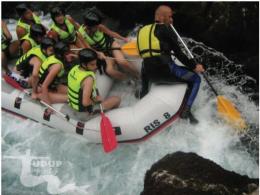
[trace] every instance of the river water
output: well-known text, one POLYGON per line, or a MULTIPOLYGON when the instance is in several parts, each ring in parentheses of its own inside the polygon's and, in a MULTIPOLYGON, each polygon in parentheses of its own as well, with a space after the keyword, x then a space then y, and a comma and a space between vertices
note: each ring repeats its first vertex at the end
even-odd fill
MULTIPOLYGON (((2 112, 2 190, 3 194, 33 195, 38 194, 72 194, 129 195, 138 194, 142 191, 145 172, 157 161, 168 153, 172 153, 177 151, 194 152, 217 163, 226 169, 251 177, 258 177, 258 138, 259 116, 258 107, 251 97, 255 95, 254 89, 250 88, 255 81, 240 70, 243 65, 237 64, 230 61, 221 53, 191 39, 185 39, 195 55, 208 65, 208 72, 211 80, 218 92, 234 102, 245 118, 249 125, 247 132, 241 135, 236 134, 234 130, 218 117, 216 109, 216 98, 207 85, 203 80, 197 99, 194 104, 194 112, 200 121, 199 125, 193 126, 183 120, 178 120, 168 128, 144 142, 136 144, 119 144, 118 149, 110 154, 105 154, 100 144, 92 144, 75 135, 65 134, 60 130, 52 129, 30 120, 25 120, 3 111, 2 112)), ((131 86, 126 89, 125 85, 121 83, 116 83, 112 93, 123 92, 124 100, 122 105, 130 105, 137 101, 133 96, 131 86)), ((10 28, 14 34, 14 24, 9 24, 10 28)))

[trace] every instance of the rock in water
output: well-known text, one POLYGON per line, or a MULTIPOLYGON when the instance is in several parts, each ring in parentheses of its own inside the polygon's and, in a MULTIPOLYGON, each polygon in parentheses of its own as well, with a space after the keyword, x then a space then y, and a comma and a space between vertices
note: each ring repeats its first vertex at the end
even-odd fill
POLYGON ((194 153, 177 152, 172 154, 167 155, 152 166, 151 169, 146 172, 144 184, 144 189, 141 195, 210 195, 208 194, 215 195, 241 195, 250 194, 258 188, 258 179, 252 179, 246 176, 242 176, 234 172, 228 171, 224 169, 212 161, 201 157, 194 153))

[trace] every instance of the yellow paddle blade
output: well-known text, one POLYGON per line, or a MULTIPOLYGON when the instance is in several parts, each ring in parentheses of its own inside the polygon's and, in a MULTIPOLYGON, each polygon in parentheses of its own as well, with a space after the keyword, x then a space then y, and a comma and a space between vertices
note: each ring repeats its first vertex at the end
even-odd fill
POLYGON ((233 103, 225 98, 226 97, 221 96, 217 96, 217 106, 219 114, 230 124, 234 127, 242 132, 243 131, 244 131, 247 126, 244 119, 241 116, 241 115, 238 110, 234 107, 233 103))
POLYGON ((132 42, 127 43, 122 46, 121 49, 125 54, 132 56, 139 56, 139 51, 138 53, 137 45, 136 41, 132 41, 132 42))

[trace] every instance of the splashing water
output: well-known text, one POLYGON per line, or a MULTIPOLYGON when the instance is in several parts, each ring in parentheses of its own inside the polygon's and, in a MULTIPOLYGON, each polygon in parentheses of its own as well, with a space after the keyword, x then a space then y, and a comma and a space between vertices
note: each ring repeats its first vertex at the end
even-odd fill
MULTIPOLYGON (((173 125, 145 142, 134 144, 120 144, 117 150, 110 154, 105 154, 100 144, 91 144, 82 138, 71 134, 65 134, 61 131, 52 129, 32 121, 17 118, 7 112, 2 112, 2 189, 4 194, 58 194, 108 194, 123 195, 138 194, 142 191, 145 172, 154 163, 167 154, 178 151, 193 152, 212 160, 226 169, 251 177, 258 177, 258 112, 256 104, 250 98, 256 92, 242 90, 246 84, 255 81, 240 71, 241 65, 231 62, 221 53, 191 39, 185 39, 192 51, 203 63, 209 66, 208 73, 212 82, 218 91, 236 104, 250 126, 248 132, 240 136, 236 135, 233 130, 218 118, 216 110, 216 99, 205 82, 201 83, 201 88, 193 108, 195 114, 200 121, 199 125, 191 126, 187 121, 181 120, 176 121, 173 125), (39 184, 34 186, 24 185, 24 179, 30 179, 21 177, 24 166, 22 159, 28 158, 28 149, 31 157, 46 164, 42 166, 31 165, 31 176, 45 176, 41 183, 39 179, 39 184), (61 162, 58 167, 54 162, 61 162), (52 187, 47 184, 54 183, 52 187), (50 174, 54 177, 46 177, 50 174), (54 163, 47 165, 46 162, 54 163)), ((123 106, 130 105, 137 101, 133 96, 134 86, 125 87, 122 83, 117 83, 113 89, 112 94, 120 93, 124 97, 123 106)))

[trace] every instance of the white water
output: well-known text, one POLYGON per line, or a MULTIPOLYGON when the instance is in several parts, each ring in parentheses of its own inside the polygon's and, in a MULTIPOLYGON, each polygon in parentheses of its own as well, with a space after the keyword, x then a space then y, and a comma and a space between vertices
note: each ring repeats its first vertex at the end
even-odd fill
MULTIPOLYGON (((169 128, 154 136, 145 142, 134 144, 120 144, 117 150, 110 154, 104 154, 101 145, 89 144, 84 140, 75 135, 65 134, 61 131, 55 130, 29 120, 24 120, 2 111, 2 188, 4 194, 66 194, 70 195, 73 194, 127 195, 140 194, 143 188, 143 182, 145 173, 151 166, 154 163, 167 154, 179 151, 190 152, 194 152, 204 157, 212 160, 226 169, 251 177, 258 177, 258 165, 256 157, 248 152, 247 148, 241 144, 239 137, 235 134, 231 127, 227 126, 217 117, 216 108, 216 99, 211 92, 205 82, 202 82, 201 88, 193 108, 195 114, 201 122, 196 126, 192 126, 187 122, 180 119, 169 128), (57 161, 63 163, 59 166, 49 167, 36 167, 31 165, 31 170, 32 174, 21 174, 25 169, 21 161, 25 157, 28 150, 30 151, 30 155, 36 157, 46 157, 51 161, 57 161), (10 155, 18 158, 16 159, 11 159, 10 155), (32 175, 36 177, 32 180, 32 175)), ((224 94, 229 99, 236 104, 249 123, 257 127, 259 126, 258 117, 258 108, 254 103, 249 101, 248 95, 243 95, 237 90, 237 86, 229 86, 225 84, 225 79, 218 80, 212 76, 213 83, 217 86, 217 90, 224 94)), ((121 84, 117 84, 112 93, 123 92, 124 100, 123 105, 130 104, 137 100, 129 94, 133 92, 132 87, 127 88, 121 84)), ((258 138, 258 132, 252 134, 251 141, 257 142, 258 138)), ((221 54, 214 51, 213 53, 220 56, 221 54)), ((254 148, 258 153, 258 148, 254 148)))

